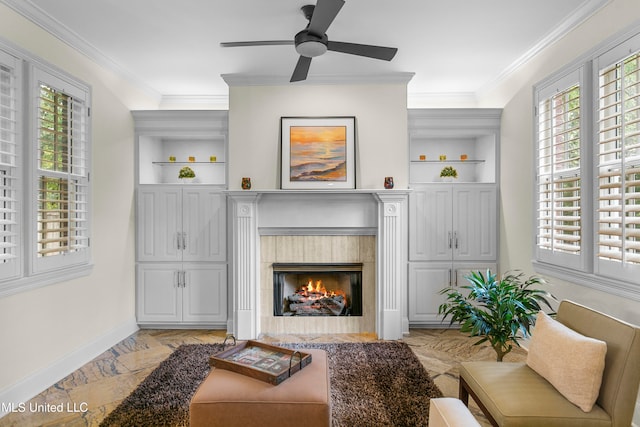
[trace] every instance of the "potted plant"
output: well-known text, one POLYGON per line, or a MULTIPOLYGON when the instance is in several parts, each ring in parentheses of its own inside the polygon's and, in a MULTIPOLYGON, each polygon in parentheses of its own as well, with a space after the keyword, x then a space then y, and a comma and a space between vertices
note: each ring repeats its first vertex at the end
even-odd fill
POLYGON ((443 320, 450 316, 452 324, 459 321, 461 332, 469 333, 473 337, 482 337, 475 345, 488 341, 497 355, 497 361, 502 361, 504 356, 513 349, 512 343, 520 347, 518 340, 530 336, 530 327, 535 324, 535 319, 543 304, 552 310, 547 298, 556 300, 549 292, 531 287, 545 284, 545 280, 535 275, 523 281, 523 273, 508 273, 501 279, 487 270, 486 277, 480 272, 473 272, 466 278, 470 284, 460 288, 466 291, 461 293, 458 288, 450 287, 443 289, 440 293, 446 296, 446 302, 439 306, 439 314, 443 316, 443 320))
POLYGON ((440 177, 444 179, 445 180, 452 180, 458 176, 457 173, 456 169, 451 166, 445 166, 440 173, 440 177))
POLYGON ((196 177, 195 173, 190 167, 186 166, 180 169, 178 178, 181 179, 192 179, 196 177))

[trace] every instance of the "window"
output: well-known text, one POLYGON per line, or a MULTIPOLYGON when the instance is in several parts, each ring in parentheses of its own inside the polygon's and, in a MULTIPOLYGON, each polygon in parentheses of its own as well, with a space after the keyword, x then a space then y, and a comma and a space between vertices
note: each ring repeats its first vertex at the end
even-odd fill
POLYGON ((636 28, 603 44, 564 69, 534 87, 536 111, 536 221, 535 266, 537 271, 634 299, 640 297, 638 278, 640 274, 640 30, 636 28))
POLYGON ((89 113, 90 93, 88 87, 27 53, 0 43, 0 296, 6 295, 86 275, 91 270, 90 257, 90 125, 89 113))
POLYGON ((640 269, 640 53, 636 52, 614 63, 599 70, 599 93, 597 143, 597 171, 598 175, 597 202, 597 262, 598 272, 605 275, 625 278, 629 280, 636 279, 640 269))
POLYGON ((537 258, 549 262, 559 262, 579 269, 583 262, 583 244, 581 196, 581 72, 578 70, 540 89, 537 93, 537 163, 536 167, 537 199, 537 258))
POLYGON ((37 115, 35 136, 36 170, 34 175, 35 227, 35 243, 33 271, 38 272, 55 269, 88 261, 89 239, 89 217, 88 212, 89 200, 88 135, 88 110, 86 106, 87 92, 81 88, 38 68, 35 72, 35 89, 37 93, 37 115))
POLYGON ((19 104, 18 106, 21 64, 18 59, 0 50, 0 280, 18 277, 21 263, 20 250, 20 225, 18 207, 19 203, 19 170, 18 166, 19 118, 19 104))

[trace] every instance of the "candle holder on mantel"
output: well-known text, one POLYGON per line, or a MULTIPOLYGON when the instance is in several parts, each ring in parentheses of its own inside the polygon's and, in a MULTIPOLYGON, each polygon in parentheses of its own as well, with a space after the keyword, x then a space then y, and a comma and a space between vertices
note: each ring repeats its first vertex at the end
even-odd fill
POLYGON ((243 190, 247 190, 251 189, 251 178, 249 177, 242 177, 241 187, 243 190))
POLYGON ((384 180, 384 188, 387 189, 393 189, 394 187, 394 182, 393 177, 385 177, 384 180))

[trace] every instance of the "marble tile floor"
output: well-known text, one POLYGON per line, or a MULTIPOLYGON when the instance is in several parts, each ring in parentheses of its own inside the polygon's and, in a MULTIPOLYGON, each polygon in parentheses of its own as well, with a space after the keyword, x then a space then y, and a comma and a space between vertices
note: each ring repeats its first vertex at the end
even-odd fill
MULTIPOLYGON (((106 415, 111 411, 163 360, 182 344, 212 343, 221 342, 225 339, 225 331, 197 330, 153 330, 143 329, 127 338, 24 404, 25 412, 12 412, 0 419, 0 427, 9 426, 23 427, 36 426, 97 426, 106 415)), ((458 363, 467 360, 495 360, 495 353, 486 343, 475 347, 476 338, 470 338, 453 329, 413 329, 403 339, 412 349, 441 390, 445 396, 458 397, 458 363)), ((361 342, 376 341, 376 336, 364 334, 340 334, 336 335, 264 335, 260 339, 269 343, 310 341, 315 342, 361 342)), ((505 361, 525 360, 526 352, 519 348, 505 357, 505 361)), ((490 426, 472 401, 471 410, 483 426, 490 426)))

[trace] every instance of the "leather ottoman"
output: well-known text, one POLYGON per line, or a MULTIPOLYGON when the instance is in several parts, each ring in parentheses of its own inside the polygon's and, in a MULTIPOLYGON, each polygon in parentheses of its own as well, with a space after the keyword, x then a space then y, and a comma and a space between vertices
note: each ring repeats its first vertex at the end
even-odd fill
POLYGON ((202 426, 215 427, 252 426, 297 427, 301 425, 308 427, 327 427, 331 425, 330 385, 326 353, 324 350, 307 349, 303 351, 312 355, 312 363, 277 386, 237 373, 217 368, 212 369, 208 376, 199 387, 190 402, 190 427, 202 426))

